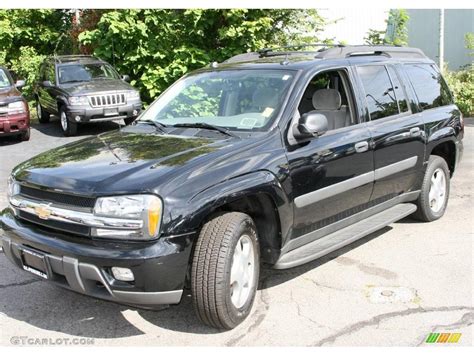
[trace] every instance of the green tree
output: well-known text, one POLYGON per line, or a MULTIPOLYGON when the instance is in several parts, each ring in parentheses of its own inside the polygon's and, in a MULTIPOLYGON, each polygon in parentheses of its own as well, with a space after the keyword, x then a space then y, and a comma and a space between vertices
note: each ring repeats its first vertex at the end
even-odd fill
POLYGON ((50 55, 54 53, 69 53, 71 50, 71 43, 68 33, 70 26, 71 13, 66 10, 0 10, 0 63, 10 68, 14 73, 16 77, 26 80, 26 85, 23 91, 27 98, 32 98, 32 88, 37 79, 38 71, 38 67, 45 55, 50 55))
POLYGON ((119 10, 107 12, 102 16, 95 29, 81 33, 79 39, 82 44, 93 49, 94 54, 114 64, 122 74, 129 74, 132 78, 132 84, 140 88, 144 101, 149 102, 181 76, 194 69, 205 66, 214 61, 220 62, 236 54, 250 51, 274 45, 284 45, 294 41, 303 42, 312 42, 317 41, 316 35, 325 23, 315 10, 252 10, 242 9, 220 10, 189 9, 187 10, 119 10))
POLYGON ((409 19, 409 15, 405 9, 391 9, 389 12, 389 16, 387 22, 387 33, 384 39, 384 43, 387 44, 401 46, 406 46, 408 43, 408 31, 407 26, 409 19))

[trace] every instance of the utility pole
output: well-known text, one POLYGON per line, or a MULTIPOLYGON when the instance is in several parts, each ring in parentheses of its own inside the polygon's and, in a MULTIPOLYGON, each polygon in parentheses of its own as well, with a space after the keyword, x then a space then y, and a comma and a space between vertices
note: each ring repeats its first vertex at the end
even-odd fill
POLYGON ((439 66, 442 73, 444 69, 444 18, 444 9, 440 9, 439 30, 439 66))

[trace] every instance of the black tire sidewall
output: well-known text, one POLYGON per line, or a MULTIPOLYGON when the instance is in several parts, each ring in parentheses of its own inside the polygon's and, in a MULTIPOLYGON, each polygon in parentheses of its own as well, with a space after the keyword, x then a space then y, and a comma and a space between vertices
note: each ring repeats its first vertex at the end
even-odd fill
POLYGON ((446 162, 443 158, 434 155, 430 157, 428 165, 425 174, 422 187, 421 194, 419 199, 418 208, 421 208, 421 212, 424 218, 423 219, 427 221, 433 221, 438 219, 442 217, 446 210, 449 199, 450 189, 450 172, 446 162), (433 174, 438 168, 443 170, 445 175, 446 183, 446 187, 445 198, 444 203, 442 207, 439 211, 435 212, 430 208, 429 194, 431 183, 431 179, 433 174))
POLYGON ((232 244, 232 248, 229 248, 225 266, 225 277, 224 284, 226 287, 225 295, 226 299, 225 301, 228 314, 233 323, 236 325, 242 322, 249 314, 252 308, 256 295, 258 284, 260 269, 260 263, 259 246, 256 228, 250 217, 246 217, 239 225, 234 232, 232 244), (245 304, 240 308, 236 308, 232 302, 230 288, 230 279, 233 255, 235 249, 240 238, 240 237, 245 234, 249 236, 253 244, 255 260, 254 259, 255 271, 254 284, 250 292, 249 297, 245 304))

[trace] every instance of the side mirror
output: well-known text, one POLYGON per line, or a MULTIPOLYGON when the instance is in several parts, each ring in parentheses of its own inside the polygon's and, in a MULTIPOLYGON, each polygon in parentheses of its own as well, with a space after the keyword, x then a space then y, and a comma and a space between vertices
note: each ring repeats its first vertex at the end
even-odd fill
POLYGON ((19 89, 20 89, 25 86, 25 81, 23 80, 17 80, 16 84, 15 82, 15 87, 19 89))
POLYGON ((303 115, 299 120, 298 124, 294 126, 293 133, 294 137, 299 140, 302 139, 306 139, 320 136, 327 132, 328 128, 328 121, 325 115, 317 113, 312 112, 308 112, 303 115))
POLYGON ((130 82, 130 78, 129 75, 122 75, 122 77, 121 77, 123 81, 128 82, 130 82))
POLYGON ((53 86, 51 82, 52 81, 43 81, 42 84, 43 87, 51 87, 53 86))

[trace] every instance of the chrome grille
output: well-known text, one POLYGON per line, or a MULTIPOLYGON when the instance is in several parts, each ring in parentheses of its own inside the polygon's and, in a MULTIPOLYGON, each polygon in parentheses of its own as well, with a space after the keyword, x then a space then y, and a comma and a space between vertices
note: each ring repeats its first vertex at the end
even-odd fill
POLYGON ((94 95, 88 96, 89 102, 92 107, 102 107, 111 106, 124 105, 126 102, 126 98, 125 93, 110 93, 112 94, 108 94, 94 95))

